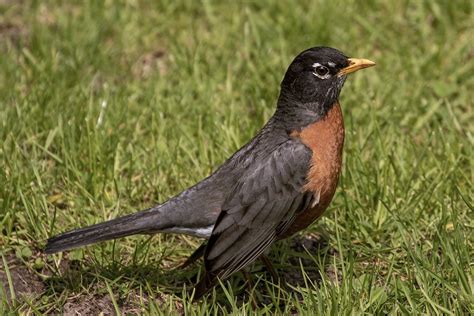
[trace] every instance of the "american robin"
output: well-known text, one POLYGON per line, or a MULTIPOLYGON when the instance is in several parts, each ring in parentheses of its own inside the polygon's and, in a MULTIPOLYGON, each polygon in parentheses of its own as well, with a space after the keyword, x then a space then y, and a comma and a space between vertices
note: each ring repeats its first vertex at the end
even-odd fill
POLYGON ((260 256, 276 241, 287 237, 305 228, 320 217, 331 201, 335 192, 341 169, 344 137, 344 123, 338 97, 348 74, 376 64, 368 59, 348 58, 338 50, 327 47, 314 47, 301 52, 290 65, 283 79, 275 113, 257 135, 228 159, 212 175, 167 201, 143 211, 87 227, 70 231, 49 239, 46 248, 46 253, 54 253, 98 242, 135 234, 180 233, 207 238, 207 242, 193 255, 194 259, 203 253, 206 273, 196 286, 195 299, 199 298, 215 285, 218 279, 224 279, 255 261, 260 256))

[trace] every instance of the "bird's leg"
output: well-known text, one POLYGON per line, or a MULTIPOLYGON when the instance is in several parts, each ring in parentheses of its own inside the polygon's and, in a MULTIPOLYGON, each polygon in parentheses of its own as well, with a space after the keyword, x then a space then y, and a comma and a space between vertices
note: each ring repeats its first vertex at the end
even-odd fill
POLYGON ((273 266, 269 258, 264 254, 263 253, 260 257, 261 262, 262 262, 267 270, 271 275, 274 282, 277 282, 279 279, 278 275, 273 267, 273 266))
POLYGON ((241 271, 246 281, 247 289, 249 293, 250 299, 251 297, 252 305, 254 310, 258 310, 257 309, 260 303, 253 290, 254 290, 254 283, 251 275, 247 270, 243 269, 241 271))
POLYGON ((285 280, 279 277, 270 260, 265 254, 262 254, 259 258, 266 268, 269 273, 271 274, 273 282, 276 283, 281 283, 281 287, 286 288, 286 285, 285 280))

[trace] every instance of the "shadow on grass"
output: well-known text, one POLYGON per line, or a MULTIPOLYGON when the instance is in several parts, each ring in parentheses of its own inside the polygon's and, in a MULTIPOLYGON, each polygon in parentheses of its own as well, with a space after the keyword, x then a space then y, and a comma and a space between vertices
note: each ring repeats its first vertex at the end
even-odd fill
MULTIPOLYGON (((241 273, 237 273, 224 283, 231 288, 238 306, 249 302, 249 289, 253 288, 252 292, 261 304, 273 304, 275 308, 284 308, 285 303, 293 298, 301 299, 300 287, 307 287, 307 280, 311 280, 312 284, 319 284, 322 279, 322 273, 335 282, 339 282, 340 277, 336 272, 331 270, 331 260, 336 253, 334 249, 329 247, 326 238, 316 234, 303 235, 278 243, 268 255, 280 279, 273 280, 271 274, 261 262, 257 261, 250 270, 253 280, 251 287, 241 273), (280 280, 284 280, 285 286, 279 286, 280 280)), ((165 294, 164 296, 174 295, 184 300, 189 299, 193 287, 198 281, 202 272, 202 264, 201 260, 187 267, 161 268, 156 263, 133 265, 127 265, 116 263, 101 265, 97 262, 92 265, 76 260, 64 260, 58 270, 46 280, 48 288, 58 293, 65 291, 80 292, 87 288, 104 287, 104 281, 111 285, 113 293, 143 289, 165 294), (184 288, 189 290, 185 296, 184 288)), ((222 306, 229 306, 230 303, 220 286, 216 286, 216 294, 215 301, 222 306)))

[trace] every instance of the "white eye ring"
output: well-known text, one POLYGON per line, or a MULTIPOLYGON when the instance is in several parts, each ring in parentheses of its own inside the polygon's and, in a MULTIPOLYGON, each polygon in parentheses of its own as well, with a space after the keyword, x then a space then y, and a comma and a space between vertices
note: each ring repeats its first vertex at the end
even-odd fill
POLYGON ((328 68, 318 63, 315 63, 311 66, 314 68, 313 75, 321 79, 328 79, 331 75, 328 68))

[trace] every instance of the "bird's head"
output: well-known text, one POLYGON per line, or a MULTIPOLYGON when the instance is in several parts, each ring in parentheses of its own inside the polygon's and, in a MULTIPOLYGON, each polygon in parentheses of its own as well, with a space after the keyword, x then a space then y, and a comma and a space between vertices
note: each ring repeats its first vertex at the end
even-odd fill
POLYGON ((297 56, 290 65, 281 84, 281 92, 284 99, 303 104, 310 104, 316 112, 324 113, 337 99, 348 74, 364 68, 370 67, 376 65, 372 61, 365 59, 349 58, 339 51, 333 48, 325 47, 314 47, 304 51, 297 56))

